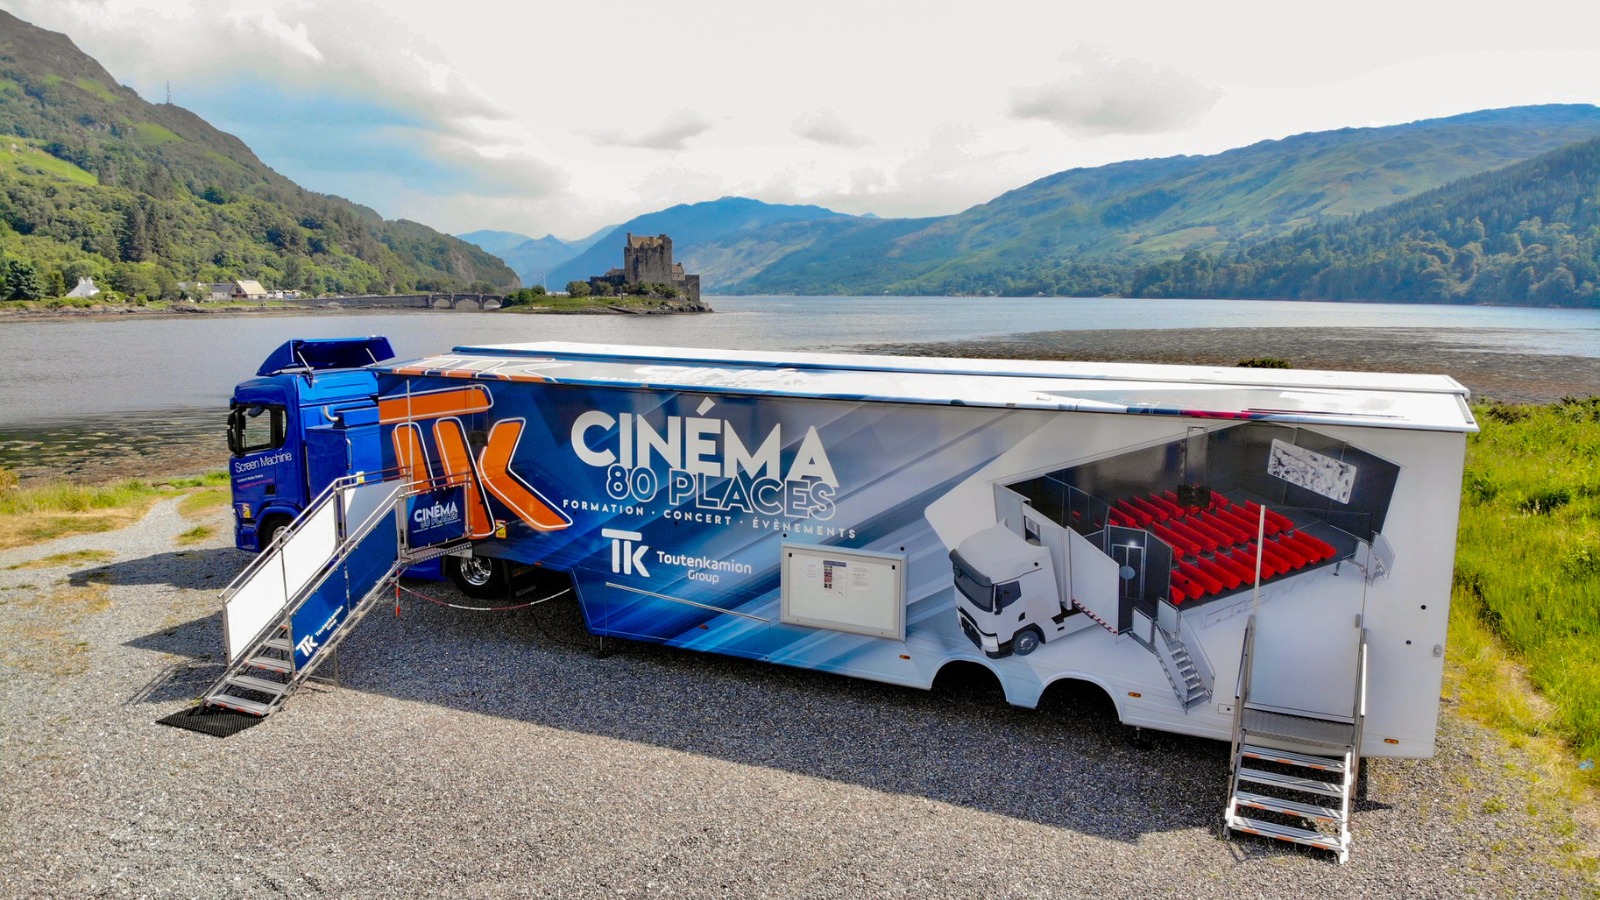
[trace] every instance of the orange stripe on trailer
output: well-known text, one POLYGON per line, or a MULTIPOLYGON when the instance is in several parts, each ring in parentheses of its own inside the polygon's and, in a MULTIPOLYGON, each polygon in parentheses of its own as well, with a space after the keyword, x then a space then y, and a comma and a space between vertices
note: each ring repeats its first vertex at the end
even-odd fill
POLYGON ((396 465, 402 478, 408 481, 412 490, 420 490, 426 488, 431 478, 431 466, 422 438, 420 427, 412 423, 398 425, 392 432, 392 441, 395 452, 396 465))
POLYGON ((479 386, 471 387, 384 397, 378 403, 380 420, 383 424, 440 418, 486 412, 493 402, 486 388, 479 386))
POLYGON ((465 485, 468 537, 488 537, 495 529, 488 511, 487 501, 480 483, 462 424, 455 418, 437 420, 434 425, 434 434, 444 472, 443 477, 447 486, 465 485))
POLYGON ((496 423, 490 431, 487 444, 480 455, 480 470, 486 487, 493 495, 504 503, 523 521, 536 530, 551 531, 567 528, 573 521, 558 510, 545 498, 515 475, 509 467, 524 427, 524 421, 520 419, 508 419, 496 423))

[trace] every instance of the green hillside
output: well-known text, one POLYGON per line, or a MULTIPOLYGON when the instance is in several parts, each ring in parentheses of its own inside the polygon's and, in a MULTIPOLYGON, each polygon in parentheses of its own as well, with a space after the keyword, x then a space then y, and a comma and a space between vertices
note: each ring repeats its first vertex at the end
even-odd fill
MULTIPOLYGON (((1089 295, 1120 292, 1131 266, 1180 257, 1191 249, 1215 253, 1237 242, 1267 240, 1313 223, 1369 211, 1474 174, 1508 165, 1600 134, 1600 109, 1586 105, 1553 105, 1484 111, 1402 125, 1304 134, 1212 155, 1134 161, 1057 173, 961 213, 908 227, 905 220, 852 220, 849 227, 819 226, 814 233, 758 231, 737 240, 768 245, 761 271, 724 281, 716 271, 704 273, 716 289, 736 293, 972 293, 1089 295)), ((739 247, 726 244, 686 252, 736 256, 739 247)))
POLYGON ((517 286, 515 273, 478 247, 408 221, 385 221, 375 212, 340 198, 308 192, 267 167, 243 143, 180 107, 146 103, 60 34, 41 30, 0 10, 0 248, 9 258, 8 294, 17 295, 18 270, 30 270, 35 283, 21 293, 57 294, 85 274, 131 295, 176 296, 178 281, 254 278, 271 288, 350 293, 460 289, 476 283, 497 288, 517 286))
POLYGON ((1528 161, 1466 179, 1370 213, 1302 229, 1289 236, 1254 245, 1245 244, 1218 255, 1191 253, 1179 260, 1143 267, 1131 277, 1128 293, 1137 296, 1269 298, 1455 303, 1499 303, 1600 308, 1600 138, 1565 147, 1528 161))

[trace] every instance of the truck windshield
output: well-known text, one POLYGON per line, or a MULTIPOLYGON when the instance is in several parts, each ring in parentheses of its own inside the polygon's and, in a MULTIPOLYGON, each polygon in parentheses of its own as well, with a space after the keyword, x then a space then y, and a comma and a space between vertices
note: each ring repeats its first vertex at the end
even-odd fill
POLYGON ((965 597, 981 610, 985 612, 995 612, 994 597, 994 588, 980 583, 958 562, 953 561, 954 579, 957 587, 965 597))
POLYGON ((229 417, 228 444, 234 456, 278 448, 283 445, 285 438, 285 412, 283 407, 258 404, 235 406, 229 417))

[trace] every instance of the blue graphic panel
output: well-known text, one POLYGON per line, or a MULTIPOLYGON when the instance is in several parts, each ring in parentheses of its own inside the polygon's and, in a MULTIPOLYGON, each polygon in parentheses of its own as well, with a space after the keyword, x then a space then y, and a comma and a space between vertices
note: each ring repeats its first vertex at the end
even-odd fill
POLYGON ((407 499, 408 544, 413 547, 424 547, 437 545, 465 537, 464 487, 459 486, 420 494, 407 499))
POLYGON ((328 642, 349 614, 351 607, 374 588, 388 571, 399 552, 393 511, 384 516, 373 530, 348 554, 339 561, 327 577, 296 610, 291 619, 290 639, 293 643, 296 668, 303 668, 328 642))

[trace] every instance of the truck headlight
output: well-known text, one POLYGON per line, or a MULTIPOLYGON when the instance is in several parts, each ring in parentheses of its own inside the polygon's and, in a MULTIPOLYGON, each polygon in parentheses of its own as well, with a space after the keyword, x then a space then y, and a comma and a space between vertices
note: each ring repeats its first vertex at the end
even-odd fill
POLYGON ((981 635, 981 643, 984 650, 991 651, 999 651, 999 644, 997 638, 986 635, 981 635))

